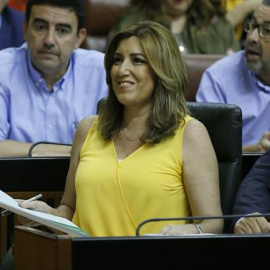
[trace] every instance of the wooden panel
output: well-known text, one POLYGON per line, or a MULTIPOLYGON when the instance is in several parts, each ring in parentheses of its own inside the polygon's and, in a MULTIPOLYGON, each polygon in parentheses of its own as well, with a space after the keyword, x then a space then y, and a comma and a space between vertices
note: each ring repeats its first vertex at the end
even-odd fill
MULTIPOLYGON (((11 223, 9 227, 7 227, 8 217, 1 217, 0 234, 0 246, 1 254, 0 263, 2 262, 10 244, 7 244, 12 240, 13 234, 12 236, 13 226, 20 225, 17 215, 12 214, 14 218, 14 219, 10 221, 11 223), (8 240, 8 235, 11 238, 9 239, 8 240), (9 230, 9 234, 8 233, 9 230)), ((8 192, 8 194, 12 197, 16 199, 27 199, 36 195, 41 192, 43 196, 41 200, 53 207, 57 207, 60 203, 63 193, 62 191, 56 192, 45 192, 47 191, 42 192, 38 191, 38 192, 31 191, 33 192, 8 192)), ((1 211, 3 210, 2 208, 1 211)))
POLYGON ((249 269, 251 264, 249 257, 256 263, 256 269, 264 269, 269 253, 267 248, 270 238, 270 234, 248 235, 191 235, 167 237, 166 236, 130 237, 100 237, 78 238, 68 238, 59 236, 52 234, 45 234, 36 230, 23 227, 19 228, 15 227, 15 248, 14 252, 15 258, 15 270, 28 269, 56 269, 105 269, 109 268, 118 269, 145 269, 149 264, 151 269, 174 269, 177 262, 181 259, 181 268, 194 269, 249 269), (196 246, 196 260, 190 260, 190 253, 196 246), (209 256, 215 257, 215 261, 211 260, 209 256), (49 260, 56 262, 53 265, 49 260), (38 248, 33 248, 34 244, 38 248), (63 245, 58 244, 62 241, 63 245))
POLYGON ((30 228, 26 228, 25 230, 15 230, 15 243, 13 253, 15 258, 14 265, 16 270, 37 270, 35 269, 44 270, 53 269, 66 270, 70 270, 72 266, 71 261, 71 238, 67 235, 60 235, 44 232, 30 228), (57 240, 61 239, 61 241, 57 240))
MULTIPOLYGON (((44 194, 42 200, 54 207, 59 205, 65 185, 65 181, 69 165, 69 157, 41 157, 39 158, 0 158, 0 172, 1 178, 0 185, 0 189, 8 193, 11 197, 19 199, 27 199, 40 193, 44 194)), ((17 218, 13 219, 13 214, 7 218, 0 216, 0 262, 0 264, 7 250, 7 246, 10 246, 12 239, 12 235, 13 223, 18 224, 17 218)))
MULTIPOLYGON (((4 257, 7 251, 7 219, 5 218, 1 218, 0 231, 0 250, 1 254, 0 259, 0 263, 2 263, 4 257)), ((0 208, 0 211, 4 210, 0 208)))

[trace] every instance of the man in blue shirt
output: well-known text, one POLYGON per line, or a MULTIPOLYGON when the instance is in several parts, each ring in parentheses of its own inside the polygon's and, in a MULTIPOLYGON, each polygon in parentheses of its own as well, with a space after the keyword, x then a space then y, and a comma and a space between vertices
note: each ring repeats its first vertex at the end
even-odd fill
POLYGON ((76 126, 81 119, 88 115, 96 113, 98 100, 107 95, 107 88, 103 63, 104 56, 101 52, 85 50, 79 48, 86 36, 86 30, 84 26, 84 8, 82 0, 71 1, 49 0, 29 0, 26 9, 26 20, 24 26, 24 35, 27 42, 19 48, 11 48, 0 51, 0 157, 17 156, 27 156, 32 145, 40 141, 51 142, 55 144, 36 146, 33 151, 34 156, 40 155, 61 156, 70 154, 71 146, 58 144, 71 144, 75 133, 76 126))
POLYGON ((10 47, 18 47, 22 45, 24 41, 23 32, 24 13, 18 10, 8 7, 8 4, 9 0, 1 0, 0 3, 0 50, 10 47))
POLYGON ((201 102, 215 102, 236 104, 242 109, 243 125, 243 152, 265 152, 270 146, 270 123, 269 119, 270 111, 270 20, 270 0, 263 0, 260 6, 253 15, 251 20, 246 23, 247 38, 244 51, 238 52, 224 58, 218 61, 205 71, 202 78, 201 83, 196 96, 196 101, 201 102))

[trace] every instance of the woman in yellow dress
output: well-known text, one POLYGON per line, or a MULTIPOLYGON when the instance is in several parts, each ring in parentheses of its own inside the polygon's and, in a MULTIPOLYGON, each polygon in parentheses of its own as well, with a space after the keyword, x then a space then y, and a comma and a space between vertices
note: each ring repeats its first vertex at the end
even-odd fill
MULTIPOLYGON (((75 135, 64 194, 59 207, 54 209, 40 201, 21 203, 23 207, 49 213, 68 218, 92 236, 135 236, 138 225, 146 219, 155 218, 163 218, 222 215, 220 199, 218 167, 215 153, 207 131, 203 124, 190 116, 186 105, 185 94, 187 87, 187 73, 177 43, 169 29, 157 23, 147 21, 136 24, 117 33, 108 44, 105 55, 105 64, 109 94, 98 116, 89 116, 80 122, 75 135)), ((176 235, 202 233, 222 233, 223 221, 219 219, 205 219, 150 223, 141 228, 141 234, 151 234, 176 235)))

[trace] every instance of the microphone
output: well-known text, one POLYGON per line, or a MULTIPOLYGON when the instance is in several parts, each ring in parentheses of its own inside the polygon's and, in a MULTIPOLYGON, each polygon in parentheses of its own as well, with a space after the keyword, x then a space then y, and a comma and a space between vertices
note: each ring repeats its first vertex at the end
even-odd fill
POLYGON ((245 218, 256 217, 263 217, 268 218, 270 217, 270 213, 265 213, 267 214, 248 214, 230 215, 210 216, 199 216, 185 217, 181 217, 161 218, 153 218, 147 219, 143 221, 137 226, 136 231, 136 236, 140 236, 140 231, 143 226, 148 223, 154 222, 169 221, 173 221, 180 220, 178 221, 185 220, 190 220, 192 221, 196 219, 202 220, 209 219, 237 219, 245 217, 245 218))

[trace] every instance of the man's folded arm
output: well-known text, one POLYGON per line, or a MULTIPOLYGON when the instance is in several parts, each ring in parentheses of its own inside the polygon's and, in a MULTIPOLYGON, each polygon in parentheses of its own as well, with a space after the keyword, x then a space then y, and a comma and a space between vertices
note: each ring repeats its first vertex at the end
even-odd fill
POLYGON ((45 143, 36 144, 34 148, 31 148, 33 144, 32 143, 28 143, 11 140, 3 140, 1 141, 0 142, 0 157, 28 157, 30 149, 31 149, 31 156, 33 157, 44 156, 70 156, 71 146, 72 145, 52 144, 48 143, 44 144, 45 143))

